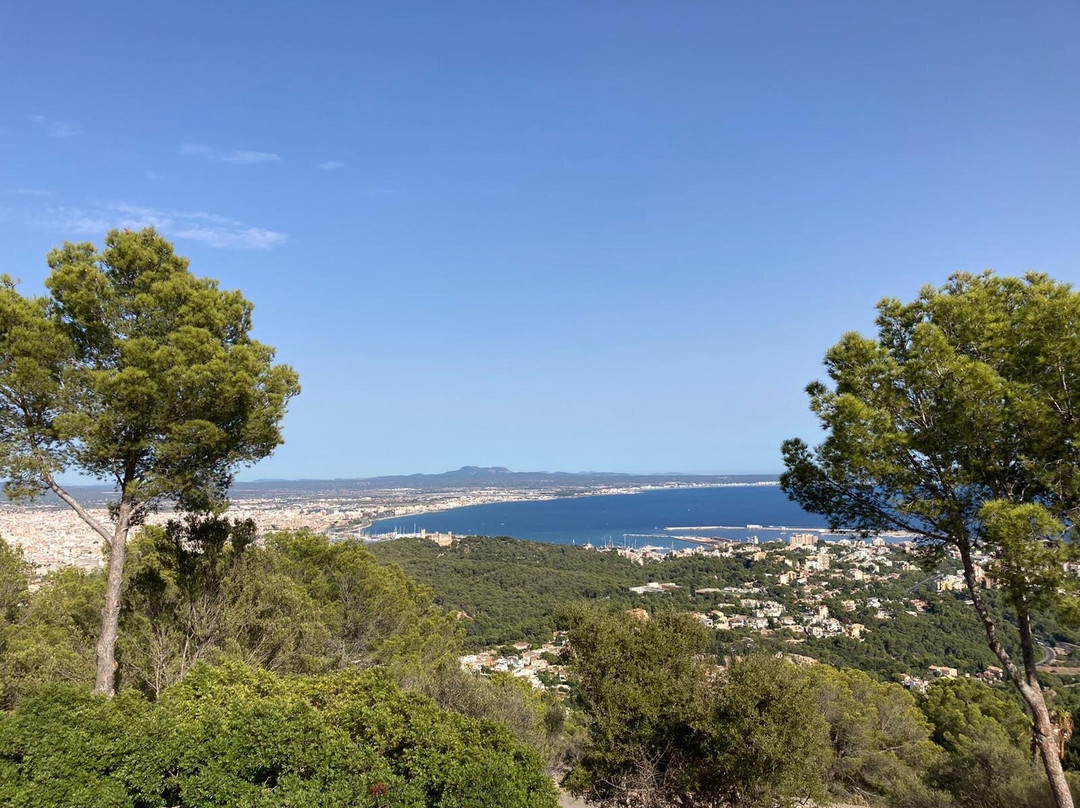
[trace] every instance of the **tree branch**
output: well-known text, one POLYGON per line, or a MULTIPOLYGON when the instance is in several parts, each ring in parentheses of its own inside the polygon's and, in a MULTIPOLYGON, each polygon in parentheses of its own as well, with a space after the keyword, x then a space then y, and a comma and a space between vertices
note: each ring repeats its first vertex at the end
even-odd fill
MULTIPOLYGON (((850 488, 841 485, 833 480, 829 475, 825 474, 823 478, 824 482, 839 494, 857 503, 862 507, 872 511, 899 530, 917 534, 929 539, 946 543, 950 542, 949 537, 943 534, 939 534, 910 524, 870 499, 862 496, 857 493, 852 493, 850 488)), ((921 517, 926 521, 937 527, 934 521, 925 517, 921 517)))
POLYGON ((51 474, 45 472, 44 479, 49 488, 75 511, 83 521, 102 537, 107 547, 111 546, 112 536, 110 532, 101 522, 96 519, 73 497, 55 482, 55 480, 51 474))
POLYGON ((1030 615, 1025 609, 1018 608, 1018 625, 1021 641, 1021 650, 1027 681, 1033 685, 1037 683, 1037 669, 1034 654, 1035 643, 1031 627, 1030 615))

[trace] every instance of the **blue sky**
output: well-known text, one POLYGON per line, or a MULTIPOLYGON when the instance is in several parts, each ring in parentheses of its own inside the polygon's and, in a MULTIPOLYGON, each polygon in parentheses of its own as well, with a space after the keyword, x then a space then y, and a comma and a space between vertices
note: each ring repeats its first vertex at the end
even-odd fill
POLYGON ((881 296, 909 297, 955 270, 1042 271, 1076 283, 1080 242, 1080 5, 1064 2, 800 2, 305 3, 22 3, 9 7, 0 36, 0 268, 40 291, 48 248, 66 239, 100 241, 108 227, 156 224, 192 262, 193 270, 243 290, 256 304, 256 334, 299 370, 304 388, 285 421, 286 444, 243 478, 359 476, 441 470, 467 464, 566 470, 772 472, 783 438, 816 435, 802 387, 821 374, 821 357, 846 329, 867 330, 881 296))

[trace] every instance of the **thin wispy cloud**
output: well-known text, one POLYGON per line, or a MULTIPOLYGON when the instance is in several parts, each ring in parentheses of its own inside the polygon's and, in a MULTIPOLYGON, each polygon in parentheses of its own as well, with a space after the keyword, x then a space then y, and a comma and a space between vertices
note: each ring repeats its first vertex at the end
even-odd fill
POLYGON ((34 123, 43 127, 46 135, 53 138, 69 138, 83 134, 84 128, 79 124, 62 121, 52 120, 42 115, 31 115, 30 120, 34 123))
POLYGON ((329 171, 343 169, 346 163, 334 160, 318 163, 317 166, 320 170, 329 171))
POLYGON ((279 155, 267 152, 246 150, 222 150, 204 145, 188 143, 180 146, 179 151, 180 155, 216 162, 223 162, 238 165, 246 165, 280 161, 279 155))
POLYGON ((39 211, 30 213, 27 218, 30 224, 47 229, 60 229, 64 234, 79 235, 99 235, 117 226, 109 219, 100 215, 70 206, 50 206, 39 211))
POLYGON ((76 236, 100 236, 113 228, 138 230, 151 226, 173 239, 198 242, 214 248, 245 250, 265 250, 285 244, 288 237, 283 233, 263 228, 246 226, 242 221, 204 211, 164 211, 153 208, 122 203, 111 203, 87 208, 58 205, 46 206, 27 214, 26 221, 36 226, 76 236))
POLYGON ((29 188, 15 188, 8 190, 8 193, 20 196, 33 197, 42 198, 52 196, 53 192, 45 189, 29 188))
POLYGON ((151 170, 147 170, 145 173, 145 178, 152 181, 163 181, 168 178, 164 175, 158 172, 151 170))
POLYGON ((176 238, 201 242, 211 247, 220 248, 250 250, 265 250, 284 244, 288 238, 282 233, 261 228, 247 228, 232 230, 196 225, 171 232, 176 238))

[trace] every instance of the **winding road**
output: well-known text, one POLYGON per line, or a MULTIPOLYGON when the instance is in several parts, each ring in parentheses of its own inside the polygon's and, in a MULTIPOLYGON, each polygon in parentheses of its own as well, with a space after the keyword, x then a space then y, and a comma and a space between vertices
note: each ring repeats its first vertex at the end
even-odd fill
POLYGON ((1036 665, 1037 668, 1052 665, 1055 661, 1057 656, 1055 651, 1052 647, 1037 640, 1038 646, 1044 650, 1044 656, 1036 665))

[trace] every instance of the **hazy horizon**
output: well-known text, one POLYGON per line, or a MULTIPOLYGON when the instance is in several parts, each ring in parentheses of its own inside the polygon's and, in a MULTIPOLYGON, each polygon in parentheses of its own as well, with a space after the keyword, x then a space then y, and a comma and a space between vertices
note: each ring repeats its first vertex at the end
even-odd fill
MULTIPOLYGON (((282 482, 342 482, 418 476, 438 477, 471 468, 480 470, 503 469, 513 474, 551 475, 653 477, 661 478, 684 477, 779 477, 780 472, 729 472, 635 471, 602 470, 514 469, 498 466, 482 467, 471 465, 465 465, 454 468, 433 472, 414 472, 383 474, 343 476, 281 477, 239 477, 234 481, 235 485, 282 482)), ((73 477, 69 475, 61 479, 61 484, 71 488, 81 487, 90 488, 110 488, 107 483, 73 477)))

